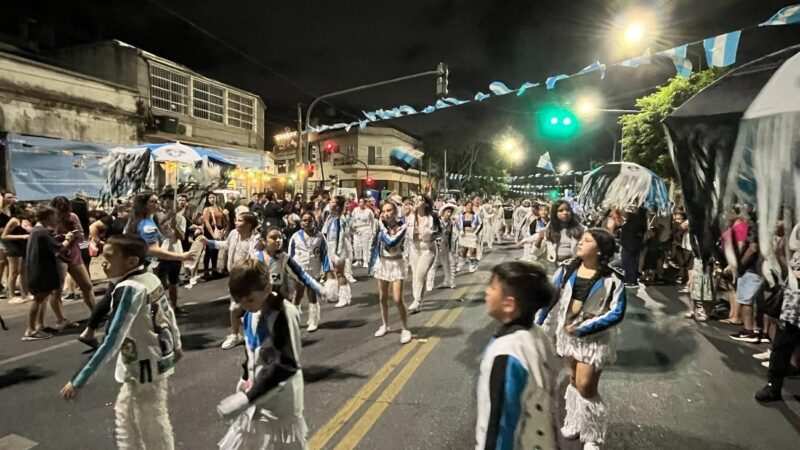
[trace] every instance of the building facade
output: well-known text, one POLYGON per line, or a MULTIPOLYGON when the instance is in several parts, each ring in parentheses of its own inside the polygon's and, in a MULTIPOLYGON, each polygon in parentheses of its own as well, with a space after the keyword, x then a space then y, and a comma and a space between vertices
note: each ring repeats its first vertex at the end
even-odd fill
MULTIPOLYGON (((347 132, 343 130, 310 135, 310 145, 312 152, 318 155, 313 176, 309 178, 309 185, 311 190, 315 189, 325 176, 326 185, 334 184, 343 188, 355 188, 359 193, 367 189, 396 192, 405 195, 414 192, 420 192, 420 186, 424 188, 429 184, 428 173, 414 169, 405 170, 390 163, 390 153, 392 149, 399 148, 421 150, 423 145, 421 140, 390 127, 368 127, 347 132), (325 148, 336 149, 335 153, 326 153, 325 148), (368 177, 372 183, 367 182, 368 177)), ((298 163, 298 153, 296 147, 289 145, 276 148, 274 155, 278 175, 296 173, 298 163)))

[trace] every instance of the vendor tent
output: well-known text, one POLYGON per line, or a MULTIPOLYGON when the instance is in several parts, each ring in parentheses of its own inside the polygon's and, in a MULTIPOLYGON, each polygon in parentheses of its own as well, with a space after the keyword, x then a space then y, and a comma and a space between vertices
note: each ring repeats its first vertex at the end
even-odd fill
POLYGON ((719 220, 723 212, 723 198, 728 180, 728 174, 734 147, 743 114, 778 68, 800 50, 800 46, 793 46, 763 57, 732 70, 688 100, 665 119, 664 123, 667 133, 672 160, 676 168, 683 192, 693 240, 693 245, 706 262, 714 254, 721 233, 719 220))

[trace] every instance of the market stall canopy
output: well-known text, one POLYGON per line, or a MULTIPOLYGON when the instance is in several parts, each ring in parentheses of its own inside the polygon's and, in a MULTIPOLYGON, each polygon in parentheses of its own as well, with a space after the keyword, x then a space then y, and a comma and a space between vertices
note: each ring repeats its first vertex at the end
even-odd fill
POLYGON ((649 169, 634 163, 620 162, 606 164, 585 175, 581 189, 576 202, 584 212, 592 212, 596 213, 611 207, 623 209, 632 206, 657 210, 661 214, 668 214, 670 210, 670 202, 667 188, 663 180, 649 169))
POLYGON ((71 197, 79 193, 92 197, 97 197, 106 180, 106 172, 100 161, 108 154, 109 146, 82 142, 30 136, 10 133, 6 137, 5 144, 9 160, 11 188, 15 191, 19 200, 26 201, 48 200, 60 195, 71 197))
POLYGON ((778 221, 783 219, 788 231, 798 218, 797 213, 800 209, 800 47, 793 56, 785 61, 775 72, 744 113, 732 157, 724 205, 730 205, 737 201, 743 201, 756 206, 759 240, 761 255, 775 267, 777 262, 772 238, 778 221), (781 214, 782 205, 789 207, 781 214), (791 210, 795 211, 794 217, 787 213, 791 210))
POLYGON ((688 100, 664 120, 671 156, 681 184, 695 249, 704 261, 708 261, 715 253, 721 232, 719 220, 723 212, 723 196, 726 188, 733 150, 743 114, 778 68, 799 50, 800 46, 793 46, 743 65, 730 71, 688 100))

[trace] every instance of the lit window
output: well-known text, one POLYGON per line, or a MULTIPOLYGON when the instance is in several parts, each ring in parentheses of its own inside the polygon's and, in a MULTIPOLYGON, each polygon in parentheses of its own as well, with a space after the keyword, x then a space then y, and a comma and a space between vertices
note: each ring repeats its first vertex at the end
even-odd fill
POLYGON ((206 82, 194 79, 193 82, 193 115, 196 117, 213 121, 220 123, 224 123, 224 89, 218 87, 206 82))
POLYGON ((151 64, 151 83, 150 90, 152 107, 177 113, 188 114, 189 80, 189 76, 162 66, 151 64))

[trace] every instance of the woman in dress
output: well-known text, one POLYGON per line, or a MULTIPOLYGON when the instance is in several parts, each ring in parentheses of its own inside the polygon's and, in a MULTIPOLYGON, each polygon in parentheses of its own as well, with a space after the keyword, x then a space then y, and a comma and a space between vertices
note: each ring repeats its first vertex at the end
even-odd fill
POLYGON ((482 227, 482 223, 478 214, 474 212, 472 201, 467 201, 464 206, 464 210, 459 216, 457 222, 459 233, 459 249, 460 247, 459 262, 456 271, 459 271, 464 261, 467 263, 469 272, 476 272, 478 265, 477 255, 479 244, 479 234, 482 227))
MULTIPOLYGON (((71 245, 63 255, 61 269, 59 274, 63 277, 68 273, 77 284, 82 294, 83 300, 90 311, 94 308, 95 300, 92 283, 89 274, 82 257, 81 245, 85 239, 84 231, 79 218, 72 210, 71 202, 66 197, 58 196, 51 201, 51 205, 57 212, 58 224, 56 228, 56 240, 63 241, 68 233, 73 233, 74 238, 71 245)), ((62 309, 61 291, 59 290, 51 299, 51 306, 55 309, 62 309)), ((63 326, 78 326, 73 323, 67 323, 63 326)))
POLYGON ((333 269, 336 275, 337 284, 336 288, 338 301, 335 306, 337 308, 348 306, 351 302, 352 297, 350 283, 345 275, 345 269, 347 260, 351 258, 352 252, 351 243, 349 237, 349 225, 344 217, 345 199, 341 196, 336 196, 330 203, 330 212, 322 228, 322 233, 327 243, 327 254, 333 269))
POLYGON ((598 449, 605 439, 607 413, 606 406, 598 392, 599 379, 604 368, 614 363, 616 358, 615 345, 617 326, 623 319, 626 308, 625 287, 622 278, 608 265, 617 247, 612 235, 603 229, 596 228, 586 231, 582 236, 576 250, 577 257, 565 263, 555 274, 554 281, 558 294, 555 304, 537 313, 537 321, 555 341, 557 353, 565 359, 571 375, 565 396, 566 416, 561 432, 568 439, 580 438, 584 445, 584 450, 598 449))
POLYGON ((26 280, 24 279, 23 262, 25 257, 28 238, 32 225, 33 213, 23 205, 19 204, 15 204, 11 212, 11 217, 2 232, 2 243, 5 248, 8 259, 9 275, 7 287, 8 291, 9 304, 18 304, 23 303, 29 299, 26 280), (13 295, 19 278, 20 296, 13 295))
POLYGON ((423 297, 429 272, 432 271, 437 252, 436 241, 440 228, 436 218, 433 214, 433 201, 428 197, 420 197, 417 202, 415 212, 409 216, 407 224, 407 234, 410 239, 408 244, 410 265, 412 272, 412 287, 413 301, 408 309, 411 314, 419 312, 422 306, 423 297))
POLYGON ((405 272, 404 254, 406 233, 406 224, 399 222, 397 206, 389 200, 383 204, 381 217, 380 228, 374 239, 372 253, 369 266, 369 272, 377 281, 382 323, 373 336, 382 338, 389 330, 388 311, 389 291, 391 287, 392 297, 398 309, 402 326, 400 343, 405 344, 410 342, 412 336, 407 325, 407 313, 403 298, 403 283, 405 272))

